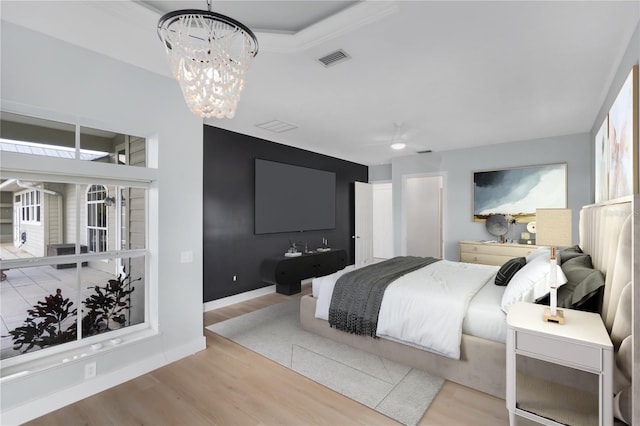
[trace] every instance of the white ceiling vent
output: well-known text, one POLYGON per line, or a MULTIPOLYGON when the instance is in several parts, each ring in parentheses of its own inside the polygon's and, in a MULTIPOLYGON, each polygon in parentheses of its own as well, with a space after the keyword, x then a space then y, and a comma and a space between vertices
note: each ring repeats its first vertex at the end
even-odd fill
POLYGON ((346 52, 341 49, 334 52, 328 54, 322 57, 317 60, 322 63, 326 67, 328 67, 347 60, 351 58, 346 52))
POLYGON ((259 124, 256 124, 256 127, 276 133, 282 133, 288 131, 293 130, 299 127, 299 126, 279 120, 273 120, 259 124))

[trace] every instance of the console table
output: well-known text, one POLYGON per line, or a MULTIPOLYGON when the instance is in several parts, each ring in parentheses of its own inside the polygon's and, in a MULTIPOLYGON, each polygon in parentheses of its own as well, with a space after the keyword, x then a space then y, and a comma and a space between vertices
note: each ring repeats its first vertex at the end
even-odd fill
POLYGON ((275 284, 277 293, 288 295, 299 293, 301 290, 301 281, 305 279, 315 277, 327 275, 342 269, 347 266, 347 253, 343 250, 333 250, 324 252, 305 253, 297 257, 291 257, 281 256, 265 259, 261 265, 261 277, 264 282, 275 284))

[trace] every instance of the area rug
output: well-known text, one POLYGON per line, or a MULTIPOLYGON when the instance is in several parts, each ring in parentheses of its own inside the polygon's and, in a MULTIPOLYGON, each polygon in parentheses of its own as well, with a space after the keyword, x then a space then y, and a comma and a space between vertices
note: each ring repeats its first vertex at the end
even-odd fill
POLYGON ((294 299, 206 327, 211 331, 227 338, 278 363, 408 426, 417 424, 443 384, 443 379, 434 377, 424 372, 348 346, 303 330, 299 322, 299 299, 294 299))

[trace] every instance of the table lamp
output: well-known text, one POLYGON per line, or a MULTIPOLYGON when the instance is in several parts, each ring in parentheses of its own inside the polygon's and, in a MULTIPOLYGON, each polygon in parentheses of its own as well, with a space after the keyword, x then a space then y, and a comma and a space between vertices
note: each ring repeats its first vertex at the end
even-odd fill
POLYGON ((549 281, 550 293, 550 307, 546 308, 542 318, 546 321, 564 324, 564 319, 563 312, 557 309, 557 290, 558 286, 564 283, 558 283, 557 274, 558 265, 557 267, 556 247, 570 247, 572 243, 572 213, 571 209, 561 208, 536 209, 536 245, 547 246, 551 248, 549 281))

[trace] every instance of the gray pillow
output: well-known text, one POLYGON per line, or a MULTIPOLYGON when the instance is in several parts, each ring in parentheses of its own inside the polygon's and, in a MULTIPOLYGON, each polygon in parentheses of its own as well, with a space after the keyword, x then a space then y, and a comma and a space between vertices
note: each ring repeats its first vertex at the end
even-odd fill
POLYGON ((575 246, 567 248, 558 252, 558 264, 561 265, 568 260, 585 254, 583 252, 578 245, 575 245, 575 246))
POLYGON ((509 260, 503 264, 497 273, 495 280, 495 284, 499 286, 506 286, 514 275, 526 264, 526 257, 517 257, 509 260))
POLYGON ((599 293, 600 289, 604 287, 605 281, 603 274, 598 270, 594 269, 589 255, 584 254, 570 258, 563 262, 561 267, 569 282, 558 288, 558 306, 562 307, 578 309, 583 305, 588 302, 591 297, 595 296, 599 293))

